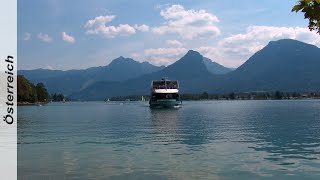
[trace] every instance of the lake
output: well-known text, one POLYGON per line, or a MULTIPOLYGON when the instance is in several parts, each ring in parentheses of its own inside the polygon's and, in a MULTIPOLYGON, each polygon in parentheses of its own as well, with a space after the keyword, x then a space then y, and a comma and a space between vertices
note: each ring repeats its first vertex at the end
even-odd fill
POLYGON ((176 109, 149 109, 147 102, 84 102, 52 103, 45 106, 18 106, 18 178, 34 180, 53 179, 184 179, 320 179, 320 100, 283 100, 281 101, 209 101, 183 102, 182 108, 176 109))

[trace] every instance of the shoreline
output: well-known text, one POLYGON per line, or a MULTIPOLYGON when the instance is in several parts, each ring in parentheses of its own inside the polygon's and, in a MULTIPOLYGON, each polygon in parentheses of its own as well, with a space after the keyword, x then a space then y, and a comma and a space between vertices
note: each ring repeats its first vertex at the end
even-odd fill
POLYGON ((17 102, 17 106, 32 106, 41 105, 45 105, 49 103, 50 102, 33 102, 35 103, 27 102, 17 102))

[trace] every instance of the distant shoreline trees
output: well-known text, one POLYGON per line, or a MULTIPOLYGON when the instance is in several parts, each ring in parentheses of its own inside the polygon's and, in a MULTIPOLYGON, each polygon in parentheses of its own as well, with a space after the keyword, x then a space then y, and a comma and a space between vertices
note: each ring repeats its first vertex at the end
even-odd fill
POLYGON ((259 92, 245 92, 237 93, 233 92, 225 94, 208 94, 205 92, 201 94, 181 94, 181 99, 184 100, 272 100, 293 99, 320 99, 320 92, 309 92, 305 93, 297 92, 291 92, 273 91, 267 92, 261 91, 257 91, 259 92), (206 96, 203 95, 205 94, 206 96), (203 98, 206 97, 208 98, 203 98))
MULTIPOLYGON (((199 94, 195 93, 184 94, 180 94, 181 100, 187 101, 190 100, 275 100, 296 99, 320 99, 320 92, 309 92, 305 93, 297 92, 288 92, 276 91, 264 92, 260 91, 258 92, 247 92, 237 93, 233 92, 224 94, 210 94, 206 92, 200 93, 199 94)), ((109 100, 114 101, 124 101, 128 100, 133 101, 140 101, 141 99, 141 95, 131 95, 129 96, 116 96, 109 98, 109 100)), ((146 101, 150 100, 148 95, 144 95, 146 101)))
POLYGON ((17 92, 17 101, 19 102, 23 102, 32 103, 41 102, 45 103, 49 101, 49 95, 43 83, 38 83, 36 86, 28 80, 22 75, 18 75, 17 78, 17 87, 18 85, 17 92))
POLYGON ((58 102, 65 101, 65 97, 63 94, 59 94, 55 93, 50 96, 44 84, 39 82, 36 86, 27 79, 22 75, 18 75, 17 80, 17 102, 20 104, 28 104, 43 103, 47 103, 51 101, 56 102, 58 102))
POLYGON ((58 102, 65 101, 65 98, 63 94, 57 94, 55 93, 51 95, 51 100, 54 102, 58 102))

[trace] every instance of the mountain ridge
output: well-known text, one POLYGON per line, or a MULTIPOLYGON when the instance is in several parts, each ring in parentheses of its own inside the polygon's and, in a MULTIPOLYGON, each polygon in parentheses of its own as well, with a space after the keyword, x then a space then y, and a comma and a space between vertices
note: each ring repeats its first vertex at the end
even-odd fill
POLYGON ((19 70, 17 74, 25 75, 32 82, 43 82, 51 93, 63 93, 68 95, 78 90, 82 90, 95 82, 102 81, 121 81, 133 78, 159 70, 164 67, 155 66, 149 63, 141 63, 134 60, 130 58, 125 58, 121 56, 114 60, 109 64, 105 66, 93 67, 81 70, 69 70, 65 71, 57 70, 46 70, 42 69, 34 70, 19 70))
MULTIPOLYGON (((171 79, 179 79, 180 84, 180 88, 188 90, 188 92, 197 92, 197 87, 201 86, 203 87, 201 80, 211 80, 215 75, 209 72, 206 67, 203 61, 203 56, 199 53, 190 49, 187 54, 174 63, 159 71, 144 75, 140 77, 121 82, 98 82, 83 90, 79 92, 72 95, 71 98, 76 99, 82 99, 89 95, 92 100, 106 99, 108 97, 116 95, 144 94, 148 94, 150 89, 150 84, 152 80, 159 79, 163 77, 168 77, 171 79), (106 92, 102 94, 100 92, 106 92)), ((209 91, 209 86, 205 88, 209 91)))
POLYGON ((273 90, 294 91, 305 91, 318 90, 320 82, 315 77, 320 77, 319 69, 315 67, 320 67, 320 48, 312 45, 295 40, 287 39, 282 39, 284 40, 272 41, 261 50, 252 55, 248 60, 235 70, 226 75, 223 80, 228 82, 223 86, 230 91, 257 91, 264 90, 269 91, 273 90), (311 83, 314 88, 308 87, 307 83, 311 83))
MULTIPOLYGON (((102 100, 109 97, 119 95, 148 94, 150 87, 150 81, 164 77, 179 80, 182 93, 203 93, 201 92, 216 93, 245 92, 252 91, 274 91, 278 90, 295 92, 310 91, 320 91, 320 80, 316 77, 320 77, 320 73, 317 67, 320 67, 320 49, 316 46, 295 40, 285 39, 284 40, 272 41, 262 49, 251 56, 248 60, 235 70, 227 72, 222 72, 225 74, 214 73, 210 71, 209 64, 214 62, 204 57, 198 52, 191 50, 173 64, 153 72, 144 74, 140 76, 121 81, 103 80, 92 82, 72 93, 71 97, 75 99, 90 100, 102 100)), ((126 61, 124 57, 119 57, 121 61, 126 61)))

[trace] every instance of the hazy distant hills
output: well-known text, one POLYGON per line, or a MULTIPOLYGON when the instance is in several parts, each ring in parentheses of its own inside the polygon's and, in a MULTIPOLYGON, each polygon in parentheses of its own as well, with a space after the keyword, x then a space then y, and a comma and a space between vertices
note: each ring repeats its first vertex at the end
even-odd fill
POLYGON ((19 71, 19 74, 24 74, 32 81, 43 81, 48 88, 50 92, 62 92, 75 99, 86 100, 102 100, 112 96, 127 95, 149 94, 150 86, 151 81, 167 77, 171 79, 179 80, 182 93, 203 93, 201 92, 216 93, 245 92, 250 91, 274 91, 278 90, 287 91, 297 91, 301 92, 312 91, 320 91, 320 49, 315 46, 294 40, 287 40, 271 41, 266 47, 256 53, 237 69, 233 71, 204 57, 200 53, 191 50, 179 60, 172 64, 166 67, 160 67, 154 66, 148 63, 140 63, 128 58, 119 57, 111 62, 108 66, 91 68, 84 70, 58 71, 42 70, 19 71), (40 76, 42 79, 36 78, 40 76))
POLYGON ((18 71, 18 74, 24 75, 31 81, 35 83, 38 82, 43 82, 46 86, 50 92, 61 92, 65 94, 69 95, 74 92, 84 89, 90 85, 96 82, 101 81, 123 81, 131 78, 135 78, 145 74, 151 73, 160 70, 164 68, 164 66, 158 67, 146 62, 141 63, 134 60, 130 58, 125 58, 121 56, 115 59, 107 66, 99 67, 95 67, 82 70, 70 70, 66 71, 52 70, 39 69, 33 70, 24 70, 18 71))
MULTIPOLYGON (((148 77, 153 77, 157 79, 159 77, 167 76, 171 78, 191 78, 194 72, 192 63, 197 63, 196 61, 190 61, 190 63, 185 65, 179 61, 165 68, 165 66, 158 67, 146 62, 141 63, 129 58, 125 58, 121 56, 113 60, 109 65, 101 67, 94 67, 82 70, 68 70, 68 71, 40 69, 32 70, 20 70, 18 73, 27 77, 32 83, 43 82, 51 93, 56 92, 63 93, 67 95, 81 91, 96 83, 99 84, 103 81, 109 83, 123 81, 140 77, 147 74, 151 74, 153 75, 148 77), (156 74, 152 74, 163 69, 166 69, 156 74), (187 72, 185 74, 181 71, 187 72)), ((198 63, 203 67, 200 73, 208 73, 208 69, 211 73, 222 74, 231 71, 231 69, 225 67, 206 58, 205 64, 204 65, 202 59, 198 59, 198 63)))
POLYGON ((165 68, 156 72, 150 73, 137 78, 125 81, 119 82, 98 82, 93 84, 87 88, 77 93, 74 93, 71 97, 74 99, 86 99, 90 96, 90 100, 104 99, 108 97, 121 95, 142 94, 149 94, 150 89, 151 81, 160 79, 163 77, 167 77, 171 79, 175 79, 179 80, 180 86, 184 91, 193 92, 197 92, 210 89, 210 81, 214 80, 215 75, 209 72, 203 60, 203 56, 199 53, 191 50, 179 60, 165 68))

